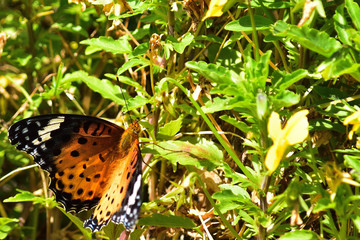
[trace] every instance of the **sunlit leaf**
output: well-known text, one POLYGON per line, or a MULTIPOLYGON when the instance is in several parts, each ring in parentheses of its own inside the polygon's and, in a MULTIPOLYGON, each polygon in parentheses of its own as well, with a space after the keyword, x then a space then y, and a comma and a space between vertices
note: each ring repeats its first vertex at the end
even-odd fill
MULTIPOLYGON (((225 29, 229 31, 236 31, 234 32, 241 31, 251 31, 253 30, 250 17, 251 16, 247 15, 243 17, 242 17, 237 20, 233 21, 229 23, 225 26, 225 29)), ((265 30, 269 29, 270 25, 274 22, 265 17, 258 15, 254 15, 255 22, 255 26, 256 30, 260 31, 261 30, 265 30)))
POLYGON ((187 229, 191 229, 196 227, 196 226, 192 220, 188 218, 179 216, 168 216, 155 213, 148 217, 144 217, 139 219, 139 224, 142 225, 151 226, 172 227, 179 227, 187 229))
POLYGON ((136 69, 138 70, 149 65, 151 63, 148 60, 144 59, 143 59, 136 58, 132 59, 123 64, 118 70, 117 73, 117 75, 120 75, 131 68, 136 67, 134 66, 138 66, 140 67, 136 69))
POLYGON ((284 74, 283 78, 277 82, 275 82, 277 83, 273 86, 276 87, 280 90, 278 91, 284 90, 288 88, 295 83, 304 78, 309 74, 307 70, 303 69, 298 69, 293 72, 284 74))
MULTIPOLYGON (((120 87, 112 83, 111 81, 107 80, 100 80, 100 79, 93 76, 87 75, 89 74, 83 71, 78 71, 70 74, 66 74, 64 77, 64 81, 68 80, 69 82, 73 79, 78 80, 80 80, 85 83, 88 87, 94 91, 99 93, 100 94, 105 98, 109 99, 116 103, 120 105, 125 105, 125 102, 123 96, 122 96, 120 87)), ((125 91, 125 97, 127 100, 130 98, 125 91)))
POLYGON ((221 84, 227 84, 239 86, 241 79, 237 74, 224 67, 215 65, 216 64, 209 64, 201 61, 197 62, 192 61, 188 61, 187 63, 186 61, 186 67, 195 71, 202 75, 206 78, 214 82, 221 84))
POLYGON ((129 53, 133 50, 130 44, 127 39, 123 38, 122 38, 115 40, 114 39, 110 37, 101 36, 98 38, 93 38, 81 41, 80 43, 94 47, 100 50, 102 50, 113 53, 114 54, 120 54, 129 53))
POLYGON ((331 37, 325 32, 304 26, 299 28, 299 27, 285 23, 284 21, 277 21, 271 28, 272 33, 276 36, 280 36, 289 38, 292 40, 297 42, 310 50, 327 57, 329 57, 337 51, 341 49, 342 45, 336 39, 331 37))
POLYGON ((12 197, 5 199, 4 202, 32 202, 43 205, 43 206, 54 207, 58 205, 53 197, 51 198, 47 198, 36 196, 32 193, 30 192, 18 189, 17 190, 19 193, 12 197))
POLYGON ((181 128, 183 120, 182 118, 177 118, 179 119, 173 120, 165 124, 164 126, 160 127, 158 132, 157 137, 159 139, 169 140, 179 132, 181 128))
POLYGON ((14 218, 0 217, 0 239, 6 239, 6 238, 10 232, 18 226, 19 219, 14 218))
POLYGON ((351 44, 350 35, 347 29, 351 28, 348 24, 346 18, 344 14, 344 5, 341 5, 337 7, 336 12, 333 16, 334 22, 334 26, 339 38, 342 42, 344 44, 352 45, 351 44))
POLYGON ((360 30, 360 8, 358 4, 352 0, 345 0, 345 7, 346 7, 349 14, 351 18, 353 23, 357 29, 358 30, 360 30))
POLYGON ((191 44, 194 38, 194 36, 190 33, 188 33, 184 35, 180 41, 179 41, 172 36, 168 36, 167 41, 173 45, 175 51, 181 54, 184 52, 185 48, 191 44))
POLYGON ((305 230, 303 229, 301 230, 297 230, 289 232, 286 233, 279 238, 279 240, 299 240, 297 239, 306 240, 318 240, 322 238, 314 232, 309 230, 305 230))

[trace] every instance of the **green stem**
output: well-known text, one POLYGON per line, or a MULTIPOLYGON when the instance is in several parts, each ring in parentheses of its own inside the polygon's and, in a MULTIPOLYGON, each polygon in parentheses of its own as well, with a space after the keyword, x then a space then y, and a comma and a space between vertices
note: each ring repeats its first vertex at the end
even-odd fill
POLYGON ((193 105, 200 114, 214 135, 223 147, 232 158, 242 171, 245 175, 251 182, 255 183, 257 182, 253 175, 247 170, 238 157, 231 149, 226 143, 225 141, 220 135, 207 116, 203 111, 196 101, 193 98, 188 90, 184 88, 181 84, 174 79, 170 78, 167 78, 168 81, 173 83, 177 86, 185 93, 192 103, 193 105))
POLYGON ((254 16, 253 11, 252 12, 250 1, 248 1, 248 10, 250 17, 252 28, 252 32, 253 42, 255 46, 255 52, 254 57, 257 62, 260 58, 259 51, 259 46, 257 33, 256 28, 254 16))

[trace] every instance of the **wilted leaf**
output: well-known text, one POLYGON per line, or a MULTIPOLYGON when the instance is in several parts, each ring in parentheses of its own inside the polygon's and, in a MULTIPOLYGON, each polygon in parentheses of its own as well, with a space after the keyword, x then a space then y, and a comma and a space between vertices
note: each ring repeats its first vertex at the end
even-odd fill
POLYGON ((222 165, 223 157, 222 153, 213 142, 203 139, 198 143, 194 145, 188 142, 178 141, 168 141, 160 142, 155 145, 149 145, 145 148, 142 149, 142 152, 149 152, 160 156, 168 160, 173 163, 178 163, 182 165, 190 165, 200 169, 205 167, 209 171, 213 170, 214 168, 222 165))

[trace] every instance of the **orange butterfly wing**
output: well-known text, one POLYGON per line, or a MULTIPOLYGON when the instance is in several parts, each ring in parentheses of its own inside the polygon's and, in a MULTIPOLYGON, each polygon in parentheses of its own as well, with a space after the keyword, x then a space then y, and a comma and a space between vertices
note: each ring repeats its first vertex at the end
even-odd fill
POLYGON ((117 224, 123 223, 127 230, 132 230, 139 215, 141 203, 141 188, 142 184, 141 157, 138 141, 139 124, 135 122, 125 131, 118 126, 109 122, 98 118, 74 115, 43 115, 22 120, 11 126, 9 130, 9 139, 12 144, 17 144, 17 149, 25 151, 34 157, 34 161, 50 174, 51 181, 50 188, 55 194, 56 200, 62 203, 67 211, 73 210, 77 212, 97 206, 91 218, 85 222, 84 226, 94 231, 100 230, 110 219, 117 224))

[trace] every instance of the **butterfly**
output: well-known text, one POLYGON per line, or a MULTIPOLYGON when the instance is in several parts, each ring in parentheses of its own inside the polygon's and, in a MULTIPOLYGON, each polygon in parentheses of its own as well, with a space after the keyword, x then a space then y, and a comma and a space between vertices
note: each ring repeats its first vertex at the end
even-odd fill
POLYGON ((84 222, 84 227, 90 228, 93 232, 98 231, 111 220, 116 224, 122 223, 128 231, 134 230, 140 212, 142 185, 142 158, 139 146, 138 134, 141 128, 137 121, 133 122, 126 130, 108 121, 94 117, 64 114, 56 114, 52 115, 44 115, 28 118, 17 122, 8 129, 8 137, 11 143, 18 149, 26 152, 31 155, 39 166, 48 172, 51 180, 49 187, 54 193, 58 202, 62 203, 66 211, 72 211, 79 212, 96 206, 90 218, 84 222))

